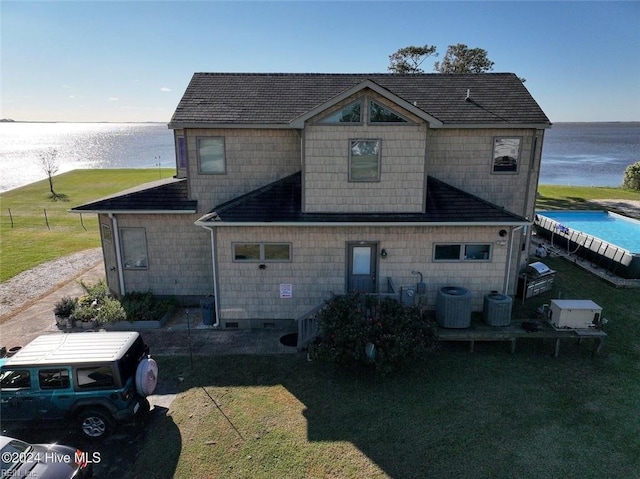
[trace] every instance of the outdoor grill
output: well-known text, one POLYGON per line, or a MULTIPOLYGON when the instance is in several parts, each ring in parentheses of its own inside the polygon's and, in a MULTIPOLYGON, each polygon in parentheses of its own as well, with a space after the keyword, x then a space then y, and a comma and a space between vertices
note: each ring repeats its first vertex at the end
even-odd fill
POLYGON ((536 262, 528 265, 524 273, 519 276, 518 287, 518 296, 524 299, 538 295, 551 290, 555 279, 556 271, 549 268, 548 266, 541 262, 536 262))

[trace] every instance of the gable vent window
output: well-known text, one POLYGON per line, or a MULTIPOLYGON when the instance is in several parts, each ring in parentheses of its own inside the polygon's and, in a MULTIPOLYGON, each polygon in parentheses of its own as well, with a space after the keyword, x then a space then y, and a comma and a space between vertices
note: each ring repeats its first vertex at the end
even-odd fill
POLYGON ((388 108, 379 104, 372 100, 370 103, 369 122, 374 123, 407 123, 408 121, 388 108))
POLYGON ((362 123, 362 114, 361 116, 362 105, 360 101, 358 101, 348 105, 345 107, 329 115, 320 121, 321 124, 327 124, 362 123))

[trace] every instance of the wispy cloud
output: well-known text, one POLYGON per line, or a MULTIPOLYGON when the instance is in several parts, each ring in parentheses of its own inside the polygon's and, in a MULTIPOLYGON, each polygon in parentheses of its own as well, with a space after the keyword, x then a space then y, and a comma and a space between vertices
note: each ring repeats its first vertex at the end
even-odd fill
POLYGON ((109 96, 108 101, 112 102, 116 102, 120 100, 119 99, 118 97, 110 97, 109 96))
POLYGON ((171 89, 166 87, 162 87, 161 89, 160 87, 160 91, 164 92, 168 92, 172 91, 171 89))

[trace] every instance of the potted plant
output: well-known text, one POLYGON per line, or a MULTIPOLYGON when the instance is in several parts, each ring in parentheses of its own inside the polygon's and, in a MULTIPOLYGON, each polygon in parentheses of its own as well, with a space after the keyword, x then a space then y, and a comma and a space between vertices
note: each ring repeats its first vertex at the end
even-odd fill
POLYGON ((54 313, 56 320, 56 324, 60 327, 68 328, 72 326, 72 322, 70 318, 77 306, 77 300, 72 298, 68 296, 64 296, 58 301, 54 304, 54 313))
POLYGON ((89 329, 97 326, 97 322, 98 308, 96 303, 80 303, 75 309, 71 315, 70 318, 75 326, 84 329, 89 329))

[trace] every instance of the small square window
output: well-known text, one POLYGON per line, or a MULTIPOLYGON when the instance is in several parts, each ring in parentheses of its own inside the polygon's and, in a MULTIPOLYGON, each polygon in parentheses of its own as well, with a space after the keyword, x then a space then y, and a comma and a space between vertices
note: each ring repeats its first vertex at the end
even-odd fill
POLYGON ((290 244, 264 244, 264 261, 290 261, 290 244))
POLYGON ((234 254, 234 261, 258 261, 261 259, 260 252, 260 243, 249 243, 247 244, 236 244, 233 246, 234 254))
POLYGON ((372 140, 359 139, 355 140, 350 140, 350 144, 349 159, 350 163, 349 174, 349 180, 355 182, 371 182, 380 180, 380 140, 372 140))
POLYGON ((449 245, 435 245, 434 260, 439 261, 455 261, 460 260, 460 255, 461 245, 457 244, 451 244, 449 245))
POLYGON ((224 138, 220 137, 214 137, 210 138, 197 138, 198 151, 199 171, 203 174, 226 174, 225 153, 225 147, 224 138))
POLYGON ((485 261, 490 259, 490 245, 486 244, 470 244, 465 246, 464 260, 480 261, 485 260, 485 261))

